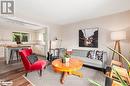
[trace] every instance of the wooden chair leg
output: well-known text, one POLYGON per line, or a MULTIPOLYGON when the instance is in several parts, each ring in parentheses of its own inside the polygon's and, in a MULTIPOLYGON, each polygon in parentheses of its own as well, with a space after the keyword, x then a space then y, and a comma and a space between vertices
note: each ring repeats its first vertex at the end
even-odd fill
POLYGON ((47 64, 44 68, 45 70, 47 68, 47 64))
POLYGON ((17 52, 16 50, 17 61, 18 63, 19 59, 18 50, 17 52))
POLYGON ((12 54, 13 56, 13 51, 11 49, 10 56, 9 62, 11 65, 13 58, 12 54))
POLYGON ((42 70, 40 70, 40 76, 42 76, 42 70))
POLYGON ((28 75, 27 71, 25 75, 27 78, 27 73, 28 75))

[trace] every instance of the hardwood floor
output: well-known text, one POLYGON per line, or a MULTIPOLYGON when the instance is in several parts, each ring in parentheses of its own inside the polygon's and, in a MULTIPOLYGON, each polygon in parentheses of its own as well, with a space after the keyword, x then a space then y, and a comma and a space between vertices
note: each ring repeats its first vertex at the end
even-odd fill
POLYGON ((6 64, 4 56, 2 59, 0 56, 0 74, 3 73, 13 70, 20 68, 24 67, 23 66, 22 62, 14 62, 11 64, 6 64))
POLYGON ((31 83, 26 80, 23 76, 25 73, 24 68, 17 68, 19 69, 12 70, 8 72, 0 74, 0 80, 5 81, 12 81, 13 83, 13 85, 11 86, 32 86, 31 83))

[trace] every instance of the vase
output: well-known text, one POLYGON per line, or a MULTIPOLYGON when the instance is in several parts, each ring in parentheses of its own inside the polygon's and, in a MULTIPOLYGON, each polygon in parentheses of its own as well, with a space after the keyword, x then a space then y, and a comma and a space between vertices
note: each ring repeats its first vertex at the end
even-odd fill
POLYGON ((66 63, 69 62, 70 58, 62 58, 62 63, 66 63))
POLYGON ((70 58, 66 58, 65 60, 67 61, 65 61, 66 63, 69 62, 70 58))

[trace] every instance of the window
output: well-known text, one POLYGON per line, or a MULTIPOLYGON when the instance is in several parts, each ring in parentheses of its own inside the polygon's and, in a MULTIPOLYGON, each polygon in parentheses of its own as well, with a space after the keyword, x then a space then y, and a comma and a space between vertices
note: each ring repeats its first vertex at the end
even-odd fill
POLYGON ((16 32, 13 32, 13 41, 16 42, 28 42, 29 37, 29 33, 16 32))

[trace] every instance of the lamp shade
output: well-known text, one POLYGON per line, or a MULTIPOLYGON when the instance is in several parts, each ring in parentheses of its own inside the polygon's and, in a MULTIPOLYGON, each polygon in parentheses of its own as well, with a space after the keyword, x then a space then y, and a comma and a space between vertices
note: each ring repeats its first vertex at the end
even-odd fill
POLYGON ((115 32, 111 32, 111 40, 122 40, 126 39, 126 32, 124 31, 117 31, 115 32))

